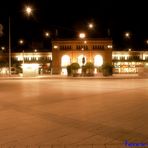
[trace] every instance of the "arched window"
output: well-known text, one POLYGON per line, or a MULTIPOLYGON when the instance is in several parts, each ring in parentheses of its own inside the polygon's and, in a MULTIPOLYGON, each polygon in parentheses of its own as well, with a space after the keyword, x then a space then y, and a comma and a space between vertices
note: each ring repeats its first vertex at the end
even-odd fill
POLYGON ((62 55, 61 61, 61 65, 62 67, 66 67, 66 66, 70 65, 70 57, 68 55, 64 55, 63 57, 62 55))
POLYGON ((94 66, 98 67, 102 65, 103 63, 103 57, 100 55, 96 55, 94 58, 94 66))
POLYGON ((85 65, 86 61, 86 57, 82 55, 78 56, 78 63, 80 66, 85 65))

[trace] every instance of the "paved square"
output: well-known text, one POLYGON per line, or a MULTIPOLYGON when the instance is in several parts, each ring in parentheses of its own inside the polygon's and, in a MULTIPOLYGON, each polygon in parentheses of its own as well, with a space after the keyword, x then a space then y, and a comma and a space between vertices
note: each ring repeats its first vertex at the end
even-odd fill
POLYGON ((11 147, 26 148, 77 148, 119 148, 130 147, 124 145, 125 139, 130 143, 140 143, 138 142, 148 143, 148 79, 87 79, 57 79, 33 80, 0 80, 0 147, 5 148, 11 147))

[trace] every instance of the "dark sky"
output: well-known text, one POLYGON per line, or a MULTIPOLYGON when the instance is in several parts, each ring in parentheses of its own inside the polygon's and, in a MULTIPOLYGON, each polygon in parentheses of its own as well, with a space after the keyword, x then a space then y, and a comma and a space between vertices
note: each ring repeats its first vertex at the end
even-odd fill
POLYGON ((51 32, 51 38, 55 37, 56 28, 58 31, 58 37, 61 38, 74 38, 78 37, 78 32, 83 31, 87 33, 87 38, 98 37, 111 37, 113 40, 114 49, 119 50, 123 50, 126 48, 133 48, 136 50, 142 50, 143 48, 147 48, 145 41, 148 37, 148 17, 147 6, 146 2, 141 1, 125 0, 92 0, 87 2, 86 0, 53 0, 14 0, 10 1, 6 0, 1 0, 0 5, 0 24, 2 24, 4 28, 4 35, 0 38, 0 42, 1 46, 8 43, 8 19, 10 15, 11 21, 11 26, 12 48, 15 51, 19 48, 18 41, 22 37, 26 42, 26 49, 33 41, 44 42, 46 47, 49 41, 45 38, 43 34, 46 30, 51 32), (25 16, 23 12, 24 6, 28 4, 32 6, 34 10, 33 16, 29 17, 25 16), (95 26, 93 30, 91 31, 87 28, 88 22, 93 22, 95 26), (124 32, 129 31, 131 34, 131 38, 127 40, 124 37, 124 32), (110 35, 108 34, 108 30, 110 30, 110 35))

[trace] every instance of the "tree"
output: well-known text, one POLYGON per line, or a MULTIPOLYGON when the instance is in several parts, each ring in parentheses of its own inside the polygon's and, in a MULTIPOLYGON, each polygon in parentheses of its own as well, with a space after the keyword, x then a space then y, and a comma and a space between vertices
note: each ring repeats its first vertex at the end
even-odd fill
POLYGON ((93 76, 94 74, 94 64, 92 62, 88 62, 85 64, 86 74, 88 76, 93 76))
POLYGON ((79 68, 80 68, 80 65, 77 63, 72 63, 71 65, 67 66, 67 68, 68 76, 72 75, 73 76, 77 76, 79 74, 77 73, 79 68))
POLYGON ((102 70, 103 76, 111 76, 113 73, 113 66, 112 65, 108 63, 104 63, 102 66, 102 70))

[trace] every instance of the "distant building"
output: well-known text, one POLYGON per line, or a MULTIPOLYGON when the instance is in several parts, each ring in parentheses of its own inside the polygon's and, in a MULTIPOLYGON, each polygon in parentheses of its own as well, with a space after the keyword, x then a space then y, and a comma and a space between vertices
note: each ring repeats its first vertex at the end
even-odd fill
MULTIPOLYGON (((56 40, 52 42, 52 59, 53 57, 52 66, 52 70, 53 74, 58 74, 67 75, 67 71, 66 67, 72 63, 76 62, 79 63, 80 67, 85 64, 88 62, 90 62, 94 63, 95 68, 95 72, 97 72, 97 68, 99 67, 104 63, 112 63, 112 40, 108 39, 78 39, 76 40, 56 40)), ((81 68, 80 68, 79 73, 81 73, 81 68)))
POLYGON ((113 51, 112 54, 112 63, 114 67, 114 73, 138 73, 139 69, 142 67, 148 66, 148 51, 113 51))
MULTIPOLYGON (((66 67, 72 63, 77 62, 80 66, 79 73, 81 73, 81 67, 87 63, 87 62, 91 62, 94 64, 95 68, 94 73, 97 74, 98 70, 101 66, 104 63, 108 63, 113 65, 113 72, 116 73, 138 73, 141 67, 143 67, 148 66, 148 51, 132 51, 134 50, 126 51, 114 51, 112 48, 112 40, 108 39, 92 39, 82 40, 78 39, 76 40, 56 40, 52 41, 52 52, 38 52, 40 51, 32 52, 19 52, 13 53, 11 54, 13 63, 15 61, 19 62, 21 65, 21 69, 22 67, 23 69, 22 64, 38 64, 38 73, 41 74, 58 74, 67 75, 67 69, 66 67)), ((0 56, 0 63, 2 63, 2 61, 7 61, 8 64, 8 54, 1 53, 0 56)))

